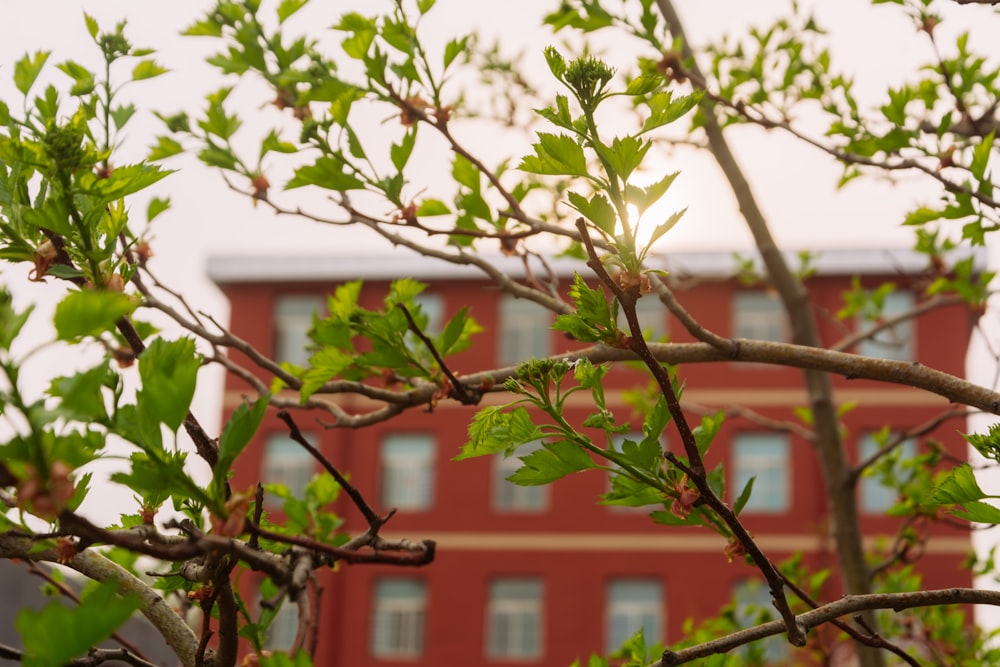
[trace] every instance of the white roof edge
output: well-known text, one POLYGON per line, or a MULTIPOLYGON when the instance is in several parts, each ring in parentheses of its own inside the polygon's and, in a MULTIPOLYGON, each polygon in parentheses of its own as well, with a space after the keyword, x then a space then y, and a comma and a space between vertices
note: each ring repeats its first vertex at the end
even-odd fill
MULTIPOLYGON (((251 283, 332 282, 357 279, 372 280, 389 280, 402 277, 412 277, 425 280, 488 279, 485 273, 473 265, 456 264, 401 251, 393 254, 342 256, 217 255, 207 258, 207 274, 217 284, 251 283)), ((809 263, 816 273, 827 275, 872 274, 885 275, 917 273, 928 268, 929 261, 926 255, 907 248, 835 248, 817 251, 809 263)), ((755 254, 718 251, 682 251, 670 253, 659 253, 647 263, 651 267, 688 275, 730 276, 736 273, 739 257, 753 257, 757 268, 762 267, 761 259, 755 254)), ((515 278, 525 276, 525 269, 520 259, 502 256, 478 255, 515 278)), ((552 270, 562 276, 587 269, 582 261, 564 258, 546 260, 552 270)), ((949 253, 948 260, 958 260, 973 254, 977 270, 984 270, 986 263, 985 248, 978 247, 949 253)), ((784 251, 793 269, 799 265, 798 251, 784 251)), ((532 264, 532 271, 542 275, 545 269, 537 261, 532 264)))

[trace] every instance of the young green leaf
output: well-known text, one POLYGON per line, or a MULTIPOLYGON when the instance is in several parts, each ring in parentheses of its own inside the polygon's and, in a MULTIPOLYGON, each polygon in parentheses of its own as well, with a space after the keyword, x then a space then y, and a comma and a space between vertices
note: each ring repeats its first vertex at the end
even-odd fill
POLYGON ((14 73, 14 81, 17 88, 23 95, 26 95, 36 80, 47 59, 50 54, 48 51, 39 51, 32 55, 26 54, 15 64, 14 73))
POLYGON ((446 215, 452 212, 443 201, 431 198, 422 200, 415 214, 419 217, 427 216, 446 215))
POLYGON ((177 430, 186 417, 196 388, 197 374, 202 363, 196 354, 194 341, 188 337, 170 342, 158 337, 139 355, 138 364, 142 387, 138 394, 137 403, 139 410, 157 421, 165 424, 173 431, 177 430))
POLYGON ((570 205, 598 227, 605 234, 610 237, 614 236, 618 218, 617 214, 603 193, 595 193, 590 200, 575 192, 569 190, 566 195, 570 205))
POLYGON ((306 5, 309 0, 282 0, 276 11, 279 23, 280 24, 285 22, 286 19, 306 5))
POLYGON ((347 353, 335 347, 323 347, 310 357, 310 368, 303 377, 303 382, 300 392, 300 401, 305 402, 319 389, 325 384, 338 376, 355 362, 354 354, 347 353))
POLYGON ((745 485, 739 496, 734 504, 734 513, 738 516, 751 497, 753 487, 756 477, 752 475, 745 485))
POLYGON ((56 307, 53 321, 59 339, 69 341, 76 340, 88 336, 96 336, 113 327, 116 320, 131 313, 138 305, 134 299, 122 293, 111 291, 76 291, 68 294, 56 307))
POLYGON ((543 447, 521 458, 524 465, 507 479, 513 483, 524 486, 532 486, 548 484, 570 474, 598 467, 587 452, 576 443, 566 440, 544 443, 543 447))
POLYGON ((541 439, 545 434, 534 424, 528 411, 521 406, 507 412, 505 406, 490 406, 477 413, 469 427, 469 440, 462 447, 460 454, 453 459, 457 461, 502 452, 510 455, 521 445, 541 439))
POLYGON ((958 518, 978 523, 993 524, 1000 524, 1000 508, 981 502, 966 502, 961 505, 961 509, 957 509, 952 512, 958 518))
POLYGON ((24 608, 17 615, 16 625, 24 644, 25 655, 21 663, 26 667, 60 667, 83 655, 109 637, 142 605, 142 601, 135 595, 119 596, 117 591, 119 584, 116 579, 110 578, 98 584, 82 597, 78 604, 69 608, 56 599, 39 610, 24 608))
POLYGON ((162 213, 169 209, 171 203, 169 198, 154 197, 150 201, 147 207, 146 220, 150 222, 162 213))
POLYGON ((400 143, 390 145, 390 157, 393 164, 397 170, 403 170, 409 159, 415 145, 416 137, 417 133, 415 125, 410 130, 405 133, 400 143))
POLYGON ((267 396, 259 398, 252 404, 243 403, 235 410, 224 428, 219 440, 219 448, 217 461, 213 468, 213 485, 215 489, 217 498, 221 498, 224 483, 235 460, 245 448, 258 429, 268 406, 267 396))
POLYGON ((519 167, 522 171, 545 175, 563 175, 589 177, 589 172, 582 146, 572 137, 565 135, 557 135, 546 133, 537 133, 539 142, 533 145, 535 155, 524 156, 519 167))
POLYGON ((335 191, 343 191, 364 189, 364 183, 351 173, 347 172, 345 163, 341 160, 326 156, 321 156, 311 165, 305 165, 296 169, 293 178, 289 180, 285 187, 289 189, 312 185, 335 191))
POLYGON ((159 65, 153 60, 143 60, 136 64, 133 69, 132 76, 133 81, 137 81, 156 77, 168 72, 169 70, 159 65))
POLYGON ((443 63, 444 67, 446 68, 454 61, 457 56, 467 49, 469 37, 465 36, 460 38, 453 38, 446 44, 444 52, 443 63))
POLYGON ((978 486, 972 467, 966 464, 954 468, 948 476, 931 491, 924 503, 933 506, 952 504, 961 504, 984 499, 989 496, 978 486))

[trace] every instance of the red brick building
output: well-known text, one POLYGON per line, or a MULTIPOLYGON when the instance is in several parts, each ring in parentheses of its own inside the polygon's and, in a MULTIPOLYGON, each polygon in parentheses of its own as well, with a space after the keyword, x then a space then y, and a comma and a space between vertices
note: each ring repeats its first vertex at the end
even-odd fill
MULTIPOLYGON (((358 667, 373 665, 569 665, 574 658, 607 651, 642 625, 651 641, 679 641, 685 619, 713 616, 736 594, 745 602, 768 600, 756 571, 740 562, 726 564, 723 539, 708 530, 653 525, 645 511, 597 504, 609 481, 596 470, 573 475, 547 487, 517 487, 504 480, 520 463, 515 459, 451 461, 463 444, 474 409, 443 400, 431 414, 419 408, 367 429, 324 429, 314 423, 314 413, 301 413, 299 421, 338 469, 345 470, 378 511, 399 508, 384 534, 438 541, 436 563, 421 569, 356 566, 325 574, 319 664, 358 667)), ((466 305, 485 330, 450 366, 462 374, 570 349, 576 345, 548 327, 552 317, 535 304, 506 297, 475 270, 399 254, 393 256, 309 259, 215 258, 209 273, 232 303, 231 329, 259 350, 301 364, 312 311, 325 309, 325 298, 340 281, 363 279, 362 306, 378 308, 392 279, 409 276, 430 284, 420 301, 434 326, 466 305)), ((818 464, 808 442, 793 434, 771 432, 735 416, 726 421, 709 456, 709 466, 725 460, 729 493, 737 493, 751 475, 757 478, 754 497, 741 515, 764 550, 776 561, 801 551, 810 567, 835 567, 818 464)), ((731 279, 733 261, 727 254, 681 254, 667 261, 673 275, 694 277, 679 299, 704 326, 725 336, 784 340, 787 327, 774 295, 731 279)), ((912 253, 868 250, 824 252, 808 282, 823 341, 831 344, 862 323, 835 318, 855 274, 868 289, 893 280, 899 287, 885 299, 885 316, 908 309, 922 285, 925 259, 912 253)), ((685 405, 716 409, 739 404, 775 420, 798 421, 793 409, 807 404, 798 369, 728 362, 682 366, 685 405)), ((854 461, 875 451, 873 434, 887 425, 898 431, 920 425, 947 407, 946 400, 914 389, 835 377, 836 401, 857 406, 844 416, 847 447, 854 461)), ((935 309, 860 346, 859 353, 918 362, 962 377, 971 321, 964 308, 952 306, 935 309)), ((238 488, 259 479, 299 486, 315 471, 310 457, 288 440, 283 424, 271 414, 235 470, 238 488)), ((929 587, 970 585, 972 577, 958 566, 970 549, 968 533, 936 527, 919 566, 929 587)), ((865 478, 858 489, 865 531, 874 550, 878 535, 892 535, 900 523, 884 513, 895 499, 875 478, 865 478)), ((676 342, 691 341, 689 334, 650 297, 640 301, 645 327, 676 342)), ((617 369, 609 373, 609 403, 639 431, 642 422, 622 403, 622 391, 646 380, 637 370, 617 369)), ((938 436, 954 455, 965 458, 965 446, 954 432, 964 424, 953 422, 938 436)), ((246 386, 232 374, 227 378, 226 414, 237 406, 246 386)), ((345 503, 336 508, 352 533, 366 528, 355 510, 345 503)), ((573 405, 569 419, 582 421, 587 405, 573 405)), ((273 640, 277 646, 287 641, 278 621, 273 640)), ((571 265, 556 265, 568 286, 571 265)), ((923 443, 907 442, 903 451, 915 452, 923 443)), ((668 426, 667 447, 677 441, 668 426)))

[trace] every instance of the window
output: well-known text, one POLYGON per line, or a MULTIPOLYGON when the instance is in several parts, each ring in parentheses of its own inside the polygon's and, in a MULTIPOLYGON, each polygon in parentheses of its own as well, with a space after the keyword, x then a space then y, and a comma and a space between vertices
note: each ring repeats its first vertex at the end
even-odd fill
POLYGON ((430 293, 422 293, 414 296, 414 304, 420 307, 421 312, 427 317, 427 323, 423 332, 431 335, 438 334, 441 330, 444 320, 444 299, 440 294, 430 293))
POLYGON ((548 503, 548 486, 521 486, 507 480, 523 465, 522 458, 541 448, 543 443, 539 440, 522 446, 517 450, 516 455, 505 457, 500 453, 495 457, 493 467, 493 479, 492 490, 493 506, 496 510, 522 512, 539 512, 544 510, 548 503))
POLYGON ((434 471, 435 442, 431 436, 416 434, 397 434, 388 436, 383 440, 381 450, 381 498, 385 506, 399 509, 418 510, 428 509, 432 503, 434 471))
MULTIPOLYGON (((914 359, 915 343, 915 328, 913 320, 909 319, 881 331, 860 343, 857 349, 859 355, 902 361, 914 359)), ((898 316, 911 310, 914 305, 913 293, 905 291, 893 291, 884 295, 881 313, 878 318, 859 317, 857 327, 862 331, 869 329, 884 320, 898 316)))
POLYGON ((662 585, 659 581, 651 579, 630 579, 628 580, 612 580, 607 588, 606 649, 609 653, 619 648, 642 628, 647 646, 662 641, 663 613, 663 594, 662 585))
POLYGON ((751 478, 755 478, 753 492, 743 511, 750 512, 780 512, 789 508, 789 444, 786 436, 775 434, 742 434, 736 436, 733 446, 734 480, 732 491, 734 498, 740 493, 751 478))
MULTIPOLYGON (((773 606, 769 589, 765 584, 758 580, 748 580, 738 583, 734 588, 734 621, 742 628, 748 628, 779 618, 773 606)), ((736 653, 749 662, 769 664, 783 662, 788 656, 788 644, 783 635, 769 637, 738 648, 736 653)))
POLYGON ((740 292, 735 295, 734 299, 733 322, 733 337, 782 342, 786 340, 786 318, 782 303, 777 296, 766 292, 740 292))
MULTIPOLYGON (((659 300, 656 294, 652 293, 640 298, 636 303, 636 312, 642 332, 647 339, 653 341, 665 338, 667 333, 667 328, 665 316, 665 307, 659 300)), ((624 333, 629 333, 629 326, 623 311, 619 307, 618 326, 624 333)))
POLYGON ((300 366, 307 365, 310 354, 307 348, 310 344, 308 332, 312 327, 314 314, 324 311, 326 301, 322 296, 304 295, 285 295, 278 298, 275 310, 275 357, 279 362, 283 361, 300 366))
POLYGON ((378 658, 418 658, 423 654, 426 599, 426 588, 424 582, 415 579, 395 578, 376 580, 374 592, 373 616, 371 644, 373 655, 378 658))
POLYGON ((543 618, 543 584, 535 579, 511 579, 491 581, 488 609, 488 633, 487 656, 496 659, 532 659, 542 656, 543 618))
POLYGON ((266 648, 279 651, 287 651, 292 648, 298 631, 299 618, 298 605, 290 600, 285 599, 275 615, 267 630, 266 648))
POLYGON ((533 358, 539 359, 549 356, 551 352, 550 333, 551 313, 535 302, 506 295, 501 298, 499 319, 500 329, 499 351, 500 363, 506 365, 518 364, 533 358))
MULTIPOLYGON (((266 484, 280 484, 285 486, 293 496, 301 497, 308 483, 315 473, 315 462, 312 455, 301 445, 285 435, 273 434, 266 439, 262 477, 262 482, 266 484)), ((316 436, 307 433, 306 438, 311 444, 315 444, 316 436)))
MULTIPOLYGON (((900 458, 909 458, 916 455, 916 443, 909 439, 901 443, 889 454, 881 458, 873 466, 869 466, 864 472, 859 484, 860 502, 862 511, 868 513, 883 513, 895 504, 898 498, 898 491, 884 482, 880 470, 887 472, 895 467, 900 458)), ((879 438, 874 434, 866 434, 859 440, 859 463, 865 461, 885 446, 886 438, 879 438)))

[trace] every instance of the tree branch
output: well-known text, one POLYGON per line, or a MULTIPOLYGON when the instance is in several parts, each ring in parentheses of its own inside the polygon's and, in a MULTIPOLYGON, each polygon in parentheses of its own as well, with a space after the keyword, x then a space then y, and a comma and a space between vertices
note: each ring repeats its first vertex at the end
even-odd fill
MULTIPOLYGON (((1000 606, 1000 591, 958 588, 914 592, 856 595, 848 595, 837 601, 821 606, 816 609, 796 616, 796 621, 804 627, 810 629, 846 615, 864 611, 890 609, 898 612, 906 609, 953 604, 979 604, 1000 606)), ((715 654, 720 654, 761 639, 780 634, 784 631, 784 621, 777 620, 730 634, 724 637, 677 651, 666 651, 660 661, 653 663, 648 667, 673 667, 715 654)))

